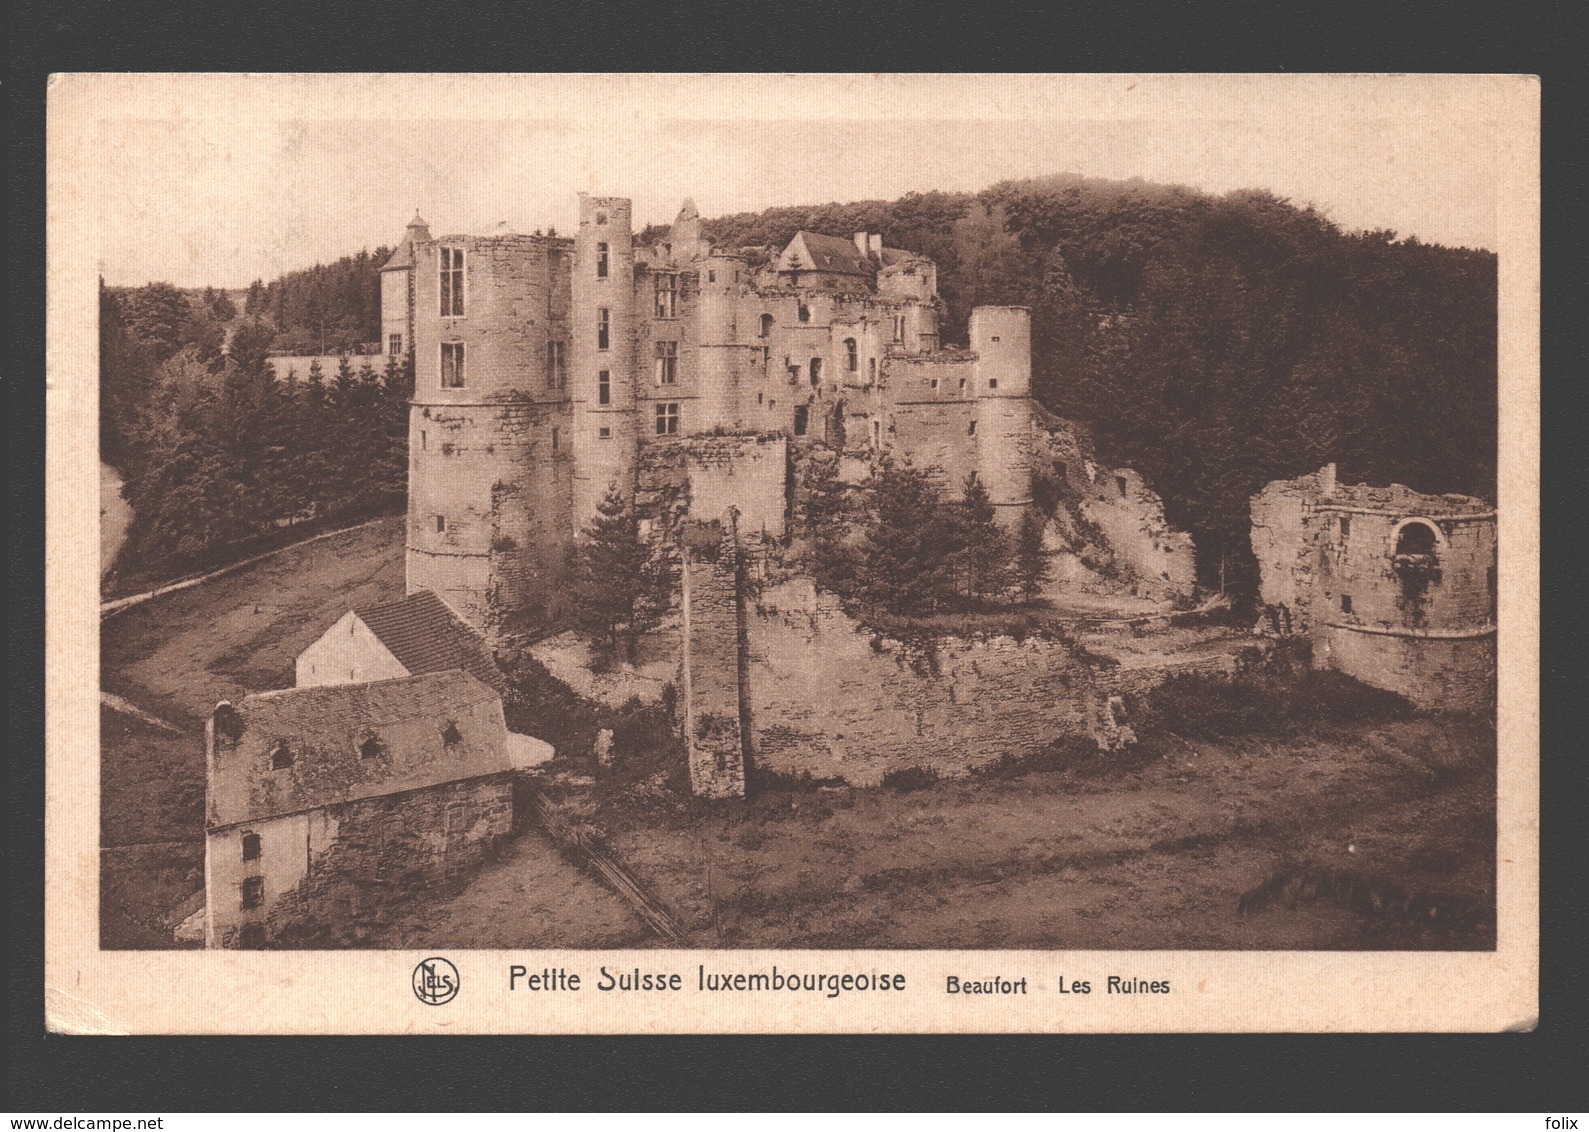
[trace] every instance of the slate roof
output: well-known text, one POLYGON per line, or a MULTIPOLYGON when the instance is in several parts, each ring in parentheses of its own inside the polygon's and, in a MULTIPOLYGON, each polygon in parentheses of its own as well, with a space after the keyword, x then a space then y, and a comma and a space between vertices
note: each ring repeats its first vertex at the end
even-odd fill
POLYGON ((355 614, 375 635, 409 673, 415 675, 461 668, 499 693, 506 691, 506 680, 494 662, 484 640, 477 631, 463 621, 432 591, 422 590, 397 601, 354 610, 355 614))
POLYGON ((428 230, 428 225, 416 212, 414 219, 409 222, 404 238, 394 253, 380 269, 382 271, 397 269, 411 268, 414 264, 413 252, 414 234, 415 229, 428 230))
POLYGON ((865 275, 874 275, 877 267, 869 258, 861 253, 852 239, 839 238, 801 230, 796 235, 792 241, 801 240, 812 262, 801 269, 839 273, 865 275))
POLYGON ((457 669, 378 682, 293 688, 250 695, 235 705, 236 740, 226 736, 226 727, 218 719, 209 785, 209 825, 225 826, 453 782, 509 770, 505 725, 496 693, 469 674, 457 669), (292 764, 276 769, 273 754, 281 743, 291 752, 292 764), (366 758, 360 747, 372 736, 379 741, 378 753, 366 758), (456 731, 449 744, 448 727, 456 731))

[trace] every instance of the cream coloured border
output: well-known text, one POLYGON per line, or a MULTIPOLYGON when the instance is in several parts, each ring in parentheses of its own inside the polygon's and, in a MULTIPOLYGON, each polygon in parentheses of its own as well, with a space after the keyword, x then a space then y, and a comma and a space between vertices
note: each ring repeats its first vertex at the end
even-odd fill
POLYGON ((49 1028, 74 1033, 384 1033, 1446 1031, 1529 1028, 1538 1014, 1538 756, 1539 82, 1527 76, 404 76, 68 75, 52 79, 48 115, 46 1004, 49 1028), (1037 116, 1103 120, 1254 121, 1301 108, 1333 129, 1409 115, 1491 123, 1501 174, 1497 203, 1500 280, 1500 760, 1498 947, 1494 953, 1129 952, 452 952, 466 990, 448 1007, 425 1007, 410 994, 408 977, 421 952, 218 953, 98 951, 98 672, 96 282, 100 240, 98 130, 114 119, 219 118, 239 130, 278 119, 357 117, 350 107, 380 106, 382 119, 425 119, 437 105, 481 107, 480 117, 534 116, 591 125, 614 116, 654 116, 664 100, 675 117, 757 120, 943 118, 1013 122, 1037 116), (906 993, 818 996, 533 994, 505 990, 509 963, 580 971, 591 986, 598 966, 677 970, 691 980, 700 962, 718 970, 905 971, 906 993), (944 974, 998 973, 1040 981, 1047 990, 1020 998, 956 1001, 939 992, 944 974), (1057 977, 1101 979, 1110 973, 1171 980, 1174 995, 1061 997, 1051 989, 1057 977))

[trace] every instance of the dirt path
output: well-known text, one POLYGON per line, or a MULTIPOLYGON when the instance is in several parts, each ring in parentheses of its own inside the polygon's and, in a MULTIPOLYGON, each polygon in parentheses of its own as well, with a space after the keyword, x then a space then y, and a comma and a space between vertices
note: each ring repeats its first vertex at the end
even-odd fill
POLYGON ((100 474, 100 500, 99 505, 100 527, 101 578, 108 573, 128 535, 133 518, 132 508, 121 495, 123 480, 113 468, 101 462, 99 466, 100 474))

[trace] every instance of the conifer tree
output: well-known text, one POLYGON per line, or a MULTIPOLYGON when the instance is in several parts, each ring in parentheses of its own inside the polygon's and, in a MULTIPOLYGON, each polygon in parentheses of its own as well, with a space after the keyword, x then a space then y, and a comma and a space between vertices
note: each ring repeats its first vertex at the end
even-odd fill
POLYGON ((656 555, 640 535, 638 520, 616 485, 611 486, 598 507, 598 513, 580 534, 572 553, 571 614, 577 631, 590 642, 599 662, 608 663, 622 651, 632 660, 639 637, 655 625, 665 611, 672 586, 672 572, 661 555, 656 555))
POLYGON ((894 613, 909 614, 937 611, 953 593, 950 557, 954 546, 953 532, 937 487, 923 471, 886 460, 873 485, 870 522, 860 556, 858 594, 865 601, 894 613))
POLYGON ((1012 549, 1009 539, 996 522, 995 510, 985 486, 974 474, 966 479, 961 503, 952 516, 952 559, 960 584, 960 591, 964 596, 980 600, 1003 590, 1007 585, 1012 549))
POLYGON ((1023 594, 1029 601, 1041 593, 1050 571, 1050 563, 1043 546, 1045 520, 1036 509, 1028 509, 1023 516, 1017 533, 1013 566, 1023 594))

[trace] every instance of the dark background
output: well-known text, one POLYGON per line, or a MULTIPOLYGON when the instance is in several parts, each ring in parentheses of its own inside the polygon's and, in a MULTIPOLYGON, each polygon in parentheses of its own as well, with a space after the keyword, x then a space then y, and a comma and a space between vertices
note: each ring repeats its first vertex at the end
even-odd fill
POLYGON ((6 1107, 14 1112, 300 1110, 745 1109, 1509 1110, 1582 1111, 1585 1102, 1584 883, 1589 844, 1585 827, 1582 665, 1585 572, 1571 535, 1584 473, 1573 441, 1585 433, 1584 375, 1583 108, 1576 47, 1584 41, 1582 5, 1339 7, 1113 3, 1097 14, 1046 4, 913 3, 675 6, 390 5, 363 13, 353 6, 33 1, 12 6, 7 83, 11 224, 9 351, 10 533, 10 1043, 6 1107), (49 71, 194 70, 1363 71, 1520 72, 1544 75, 1544 586, 1541 1021, 1534 1033, 1508 1035, 804 1038, 92 1039, 50 1036, 42 1032, 44 95, 49 71))

